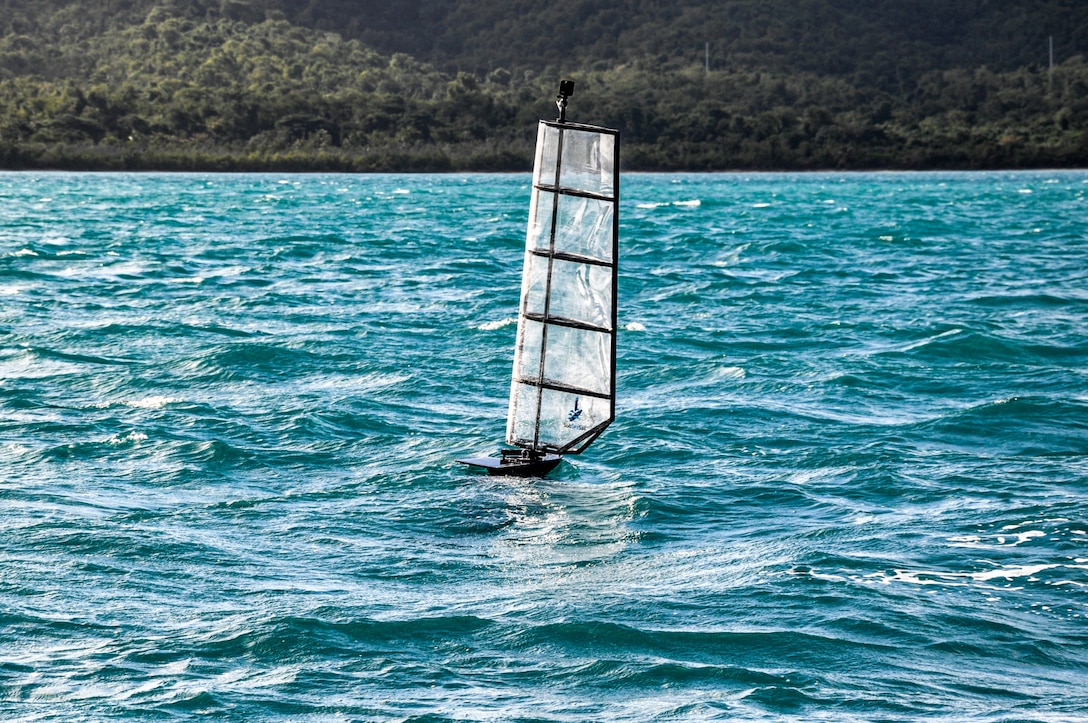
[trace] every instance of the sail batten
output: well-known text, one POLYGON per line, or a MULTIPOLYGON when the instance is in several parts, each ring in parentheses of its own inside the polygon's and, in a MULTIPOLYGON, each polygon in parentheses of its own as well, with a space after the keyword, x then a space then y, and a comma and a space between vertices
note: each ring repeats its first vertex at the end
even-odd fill
POLYGON ((586 255, 567 252, 558 252, 547 249, 538 248, 529 250, 533 255, 544 257, 550 257, 571 262, 610 267, 614 264, 610 261, 586 255))
POLYGON ((608 201, 612 200, 612 196, 603 194, 550 184, 534 184, 534 189, 544 191, 554 192, 559 194, 598 200, 604 201, 608 201))
POLYGON ((615 418, 615 377, 616 291, 618 244, 618 131, 579 124, 541 121, 535 161, 507 431, 507 443, 537 452, 577 453, 585 449, 615 418))
POLYGON ((539 322, 570 328, 597 332, 607 334, 611 333, 611 328, 597 325, 590 323, 558 316, 553 316, 528 312, 524 315, 526 319, 539 322))
POLYGON ((608 400, 612 398, 610 394, 560 383, 546 379, 542 380, 535 378, 522 378, 515 381, 518 383, 555 391, 559 391, 577 395, 586 396, 608 400))

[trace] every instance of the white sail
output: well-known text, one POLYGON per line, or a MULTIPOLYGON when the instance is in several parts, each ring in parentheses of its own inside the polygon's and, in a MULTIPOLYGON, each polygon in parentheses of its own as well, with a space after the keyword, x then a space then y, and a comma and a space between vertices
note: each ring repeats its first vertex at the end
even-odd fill
POLYGON ((615 343, 617 304, 616 292, 618 235, 618 131, 569 123, 541 121, 539 127, 507 430, 507 443, 529 449, 563 454, 581 452, 613 421, 615 408, 615 343))

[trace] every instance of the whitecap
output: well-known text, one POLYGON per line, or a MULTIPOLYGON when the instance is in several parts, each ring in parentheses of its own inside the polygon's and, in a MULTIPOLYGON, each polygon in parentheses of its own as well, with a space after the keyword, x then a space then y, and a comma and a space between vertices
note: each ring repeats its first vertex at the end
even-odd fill
POLYGON ((690 200, 681 200, 669 202, 644 202, 636 204, 636 208, 648 210, 669 206, 694 208, 701 206, 701 199, 692 199, 690 200))
POLYGON ((642 332, 646 331, 646 327, 642 324, 638 322, 630 322, 623 326, 626 331, 638 332, 642 332))
POLYGON ((902 582, 919 585, 936 585, 965 586, 967 582, 957 582, 962 576, 957 573, 944 573, 933 571, 912 571, 896 569, 890 575, 878 573, 874 575, 881 583, 902 582))
POLYGON ((108 441, 109 444, 118 445, 135 443, 148 440, 148 436, 145 433, 133 431, 123 435, 117 434, 110 437, 108 441))
POLYGON ((153 691, 166 685, 163 680, 150 680, 136 686, 125 690, 123 690, 111 696, 113 700, 124 701, 153 691))
POLYGON ((732 266, 738 263, 743 253, 749 248, 750 244, 743 244, 726 253, 720 258, 710 264, 715 267, 722 268, 732 266))
POLYGON ((33 452, 32 448, 28 446, 16 443, 7 443, 3 445, 7 452, 17 456, 29 454, 33 452))
POLYGON ((728 366, 717 369, 714 373, 713 376, 718 379, 744 379, 746 376, 746 371, 743 367, 735 366, 728 366))
POLYGON ((891 350, 902 352, 912 351, 916 349, 924 347, 938 340, 964 333, 963 329, 955 328, 922 339, 897 346, 891 347, 891 350))
POLYGON ((138 261, 125 261, 114 264, 101 266, 100 276, 108 277, 119 276, 137 276, 145 273, 147 269, 146 264, 138 261))
POLYGON ((888 573, 874 573, 865 577, 884 584, 900 582, 918 585, 938 585, 956 587, 963 587, 975 582, 987 583, 996 580, 1012 581, 1017 578, 1028 578, 1032 581, 1038 573, 1058 568, 1074 566, 1051 563, 1006 567, 977 572, 952 572, 896 569, 888 573))
MULTIPOLYGON (((852 473, 852 469, 848 467, 828 467, 798 471, 792 474, 788 477, 788 481, 793 484, 800 485, 804 485, 816 481, 832 480, 844 477, 852 473)), ((855 524, 862 524, 872 520, 873 516, 869 515, 859 520, 855 520, 855 524)))
POLYGON ((182 402, 183 400, 179 398, 161 395, 154 395, 142 399, 125 401, 122 403, 126 406, 143 409, 160 409, 169 404, 182 402))
POLYGON ((1014 535, 1016 540, 1009 542, 1007 536, 1002 535, 997 537, 997 541, 999 545, 1017 546, 1034 538, 1040 537, 1044 537, 1046 533, 1039 530, 1032 530, 1014 535))
POLYGON ((239 265, 232 266, 211 270, 203 274, 201 278, 226 277, 234 277, 243 275, 252 271, 252 267, 239 265))
POLYGON ((516 318, 508 317, 501 320, 486 322, 479 324, 474 327, 479 330, 488 331, 496 330, 516 323, 516 318))
POLYGON ((1000 578, 1009 580, 1020 577, 1031 577, 1043 571, 1059 567, 1061 565, 1053 564, 1040 564, 1036 565, 1027 565, 1018 567, 1006 568, 1001 568, 993 570, 969 574, 969 578, 979 581, 987 581, 1000 578))
POLYGON ((955 536, 947 538, 952 545, 958 547, 983 547, 984 545, 980 536, 976 535, 964 535, 962 536, 955 536))

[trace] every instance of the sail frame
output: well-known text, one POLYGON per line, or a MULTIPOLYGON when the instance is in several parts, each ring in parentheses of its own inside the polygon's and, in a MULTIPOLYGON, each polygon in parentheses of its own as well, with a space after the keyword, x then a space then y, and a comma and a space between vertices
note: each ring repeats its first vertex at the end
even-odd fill
POLYGON ((619 130, 559 121, 540 121, 534 172, 508 418, 507 443, 533 451, 566 454, 581 454, 615 419, 619 200, 619 130))

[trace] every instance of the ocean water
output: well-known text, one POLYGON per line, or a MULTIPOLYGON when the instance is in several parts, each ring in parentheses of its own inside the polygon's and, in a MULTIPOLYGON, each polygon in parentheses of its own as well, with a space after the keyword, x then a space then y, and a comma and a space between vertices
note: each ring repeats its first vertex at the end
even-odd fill
POLYGON ((503 436, 530 178, 526 175, 194 175, 0 174, 0 719, 26 721, 190 720, 277 721, 1088 721, 1088 172, 1019 173, 626 175, 622 188, 618 420, 592 447, 543 480, 480 476, 454 459, 498 450, 503 436))

